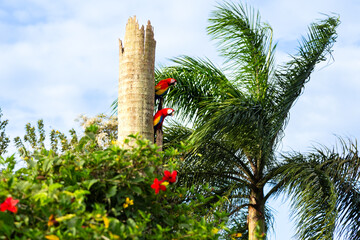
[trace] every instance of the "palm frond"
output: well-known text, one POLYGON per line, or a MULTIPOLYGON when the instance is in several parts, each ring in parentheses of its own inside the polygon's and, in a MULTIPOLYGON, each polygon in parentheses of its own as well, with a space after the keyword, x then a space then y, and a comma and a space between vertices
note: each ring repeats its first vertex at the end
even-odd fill
MULTIPOLYGON (((335 183, 336 189, 338 195, 337 204, 337 209, 339 213, 337 221, 337 228, 339 231, 339 235, 347 239, 360 240, 360 187, 359 183, 360 173, 360 156, 356 140, 352 142, 349 138, 347 141, 339 138, 341 149, 332 150, 326 149, 327 155, 334 156, 331 152, 339 152, 339 154, 331 159, 330 163, 327 163, 326 166, 329 170, 329 174, 335 183)), ((326 156, 328 160, 330 156, 326 156)))
POLYGON ((252 168, 258 168, 260 174, 266 168, 271 165, 275 158, 273 157, 274 149, 271 141, 268 137, 269 126, 267 118, 267 111, 269 110, 251 98, 247 98, 239 94, 237 97, 230 97, 220 102, 206 103, 202 109, 199 109, 199 115, 202 121, 198 121, 194 132, 191 139, 198 144, 214 140, 230 145, 234 149, 240 150, 246 155, 250 164, 252 164, 252 168))
POLYGON ((177 79, 177 85, 166 95, 165 100, 166 105, 175 109, 180 114, 176 115, 182 120, 188 120, 188 121, 196 119, 198 110, 201 104, 206 100, 213 99, 210 101, 216 101, 224 97, 225 93, 224 89, 229 85, 229 81, 221 70, 214 65, 209 59, 198 59, 187 56, 183 56, 171 60, 177 65, 171 67, 167 67, 156 70, 155 75, 157 80, 170 77, 177 79))
POLYGON ((182 169, 189 176, 187 181, 192 184, 202 182, 211 182, 215 184, 221 179, 232 182, 241 182, 245 184, 249 184, 253 182, 254 178, 249 168, 246 163, 246 159, 240 154, 233 152, 233 149, 227 148, 222 144, 216 143, 215 141, 211 141, 189 152, 185 159, 182 169))
POLYGON ((336 29, 340 22, 337 17, 328 17, 327 19, 311 24, 309 28, 309 32, 306 39, 303 37, 297 54, 292 56, 292 60, 281 67, 274 73, 274 83, 272 91, 275 94, 273 99, 276 110, 274 116, 274 136, 279 135, 279 132, 285 128, 289 112, 296 99, 300 96, 305 85, 310 80, 310 75, 313 71, 316 64, 326 60, 327 56, 331 56, 331 49, 337 38, 336 29))
POLYGON ((337 229, 339 229, 339 235, 345 237, 345 239, 360 240, 360 194, 359 183, 356 184, 352 181, 340 181, 336 186, 337 191, 338 195, 338 205, 339 217, 337 223, 337 229))
POLYGON ((182 142, 184 142, 188 141, 189 137, 193 133, 193 129, 186 127, 175 121, 170 121, 170 122, 169 126, 164 126, 163 130, 164 134, 164 138, 163 143, 165 148, 173 146, 174 147, 182 142))
POLYGON ((118 107, 118 98, 116 98, 112 103, 110 107, 111 109, 111 116, 117 115, 118 107))
POLYGON ((278 180, 278 184, 271 191, 272 195, 282 191, 289 193, 293 201, 292 205, 297 223, 297 233, 300 239, 333 239, 335 227, 339 230, 339 235, 345 236, 349 239, 360 239, 359 228, 360 220, 360 196, 358 180, 360 176, 360 159, 357 144, 349 140, 349 142, 340 139, 340 143, 341 149, 336 148, 330 149, 323 146, 306 155, 299 153, 292 153, 284 156, 285 161, 272 171, 273 176, 267 178, 273 178, 278 180))
POLYGON ((268 93, 269 77, 273 71, 274 63, 274 51, 276 47, 272 42, 273 33, 271 27, 267 24, 261 22, 259 13, 248 7, 228 2, 226 2, 218 6, 216 10, 212 12, 211 18, 209 20, 210 24, 208 28, 208 32, 217 43, 220 51, 225 58, 229 68, 233 73, 234 80, 238 81, 243 91, 248 93, 254 98, 262 101, 266 100, 266 96, 268 93))
POLYGON ((333 239, 333 234, 335 227, 335 222, 337 214, 336 207, 336 202, 337 196, 335 191, 335 187, 330 178, 324 171, 322 171, 318 164, 305 161, 301 162, 288 163, 284 168, 287 169, 282 172, 282 177, 285 179, 284 184, 284 188, 291 198, 291 206, 294 218, 296 222, 297 230, 296 234, 298 238, 303 240, 314 239, 333 239))
MULTIPOLYGON (((202 118, 197 125, 196 134, 194 134, 194 139, 206 139, 211 138, 224 139, 233 137, 242 139, 246 137, 247 133, 249 139, 243 139, 247 141, 254 137, 256 126, 259 121, 261 106, 253 103, 244 98, 230 98, 220 102, 208 102, 198 111, 202 118)), ((237 147, 241 149, 241 146, 237 147)))

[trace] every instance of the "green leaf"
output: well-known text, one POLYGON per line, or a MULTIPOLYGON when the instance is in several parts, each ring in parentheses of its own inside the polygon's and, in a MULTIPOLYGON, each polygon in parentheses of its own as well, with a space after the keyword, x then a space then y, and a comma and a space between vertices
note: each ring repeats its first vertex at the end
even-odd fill
POLYGON ((135 178, 128 180, 133 183, 138 183, 145 180, 143 179, 145 178, 138 176, 135 177, 135 178))
POLYGON ((90 192, 86 190, 80 189, 81 190, 76 190, 74 193, 75 197, 78 198, 88 194, 90 194, 90 192))
POLYGON ((120 227, 122 224, 118 219, 114 218, 110 218, 109 229, 112 233, 117 234, 121 233, 120 228, 120 227))
POLYGON ((53 164, 53 159, 47 158, 45 158, 43 165, 43 171, 46 172, 47 172, 52 168, 53 164))
POLYGON ((11 178, 8 180, 7 185, 8 183, 8 188, 12 188, 11 187, 14 181, 14 177, 12 175, 11 178))
POLYGON ((87 180, 83 182, 82 183, 83 186, 88 190, 90 190, 91 186, 100 180, 98 179, 90 179, 92 180, 87 180))
POLYGON ((48 199, 47 193, 43 191, 41 191, 36 194, 31 197, 36 201, 40 201, 40 206, 42 206, 44 202, 48 199))
POLYGON ((127 222, 131 227, 135 228, 136 226, 136 222, 131 218, 129 218, 128 217, 127 222))
POLYGON ((14 230, 14 219, 12 215, 8 212, 0 212, 0 236, 2 232, 4 234, 10 239, 11 234, 14 230))
POLYGON ((136 186, 132 186, 131 189, 136 193, 140 195, 142 194, 142 191, 140 187, 136 186))
POLYGON ((144 170, 147 175, 148 176, 152 176, 154 172, 155 168, 151 166, 147 167, 144 169, 144 170))
POLYGON ((114 196, 116 194, 117 190, 117 186, 113 186, 109 189, 108 190, 106 194, 106 198, 110 198, 114 196))
POLYGON ((5 160, 1 155, 0 157, 0 165, 4 165, 5 164, 5 160))
POLYGON ((55 184, 51 184, 49 187, 49 191, 51 192, 55 190, 56 189, 63 187, 63 185, 59 183, 53 183, 55 184))

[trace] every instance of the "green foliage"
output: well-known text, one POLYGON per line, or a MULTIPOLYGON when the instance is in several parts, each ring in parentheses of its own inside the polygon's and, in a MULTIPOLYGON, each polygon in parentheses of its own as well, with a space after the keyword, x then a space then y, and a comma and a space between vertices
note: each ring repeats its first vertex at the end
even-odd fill
MULTIPOLYGON (((45 138, 42 121, 38 121, 38 138, 35 127, 28 124, 24 141, 30 144, 32 150, 26 149, 21 139, 17 137, 17 145, 27 165, 15 171, 16 160, 14 155, 5 159, 0 176, 0 203, 10 196, 19 200, 17 214, 8 211, 0 212, 0 239, 189 239, 216 239, 220 237, 221 229, 225 229, 227 214, 219 211, 222 200, 215 205, 210 203, 212 210, 200 207, 209 202, 214 196, 207 198, 193 187, 189 189, 173 184, 168 185, 166 190, 156 194, 150 186, 155 178, 161 179, 164 170, 176 171, 179 155, 183 150, 176 150, 170 147, 164 152, 159 152, 158 147, 146 140, 142 140, 137 136, 129 136, 134 146, 128 149, 122 149, 115 143, 105 149, 101 149, 95 140, 98 126, 92 125, 87 128, 84 136, 77 141, 74 134, 71 140, 67 140, 61 132, 51 131, 51 148, 47 150, 44 143, 45 138), (61 145, 61 151, 57 148, 61 145)), ((211 189, 204 185, 201 192, 211 193, 211 189)))
MULTIPOLYGON (((185 173, 184 182, 188 184, 200 184, 207 182, 214 188, 217 194, 229 197, 227 207, 234 229, 240 229, 245 234, 244 227, 248 224, 243 216, 249 206, 253 206, 261 217, 261 234, 271 226, 271 214, 266 208, 267 200, 281 191, 290 193, 292 188, 282 187, 292 180, 307 184, 306 180, 315 180, 318 192, 328 192, 326 201, 320 193, 316 208, 311 203, 305 212, 304 207, 311 194, 302 190, 303 198, 297 202, 296 206, 300 211, 314 214, 314 209, 323 208, 327 213, 319 219, 314 215, 312 224, 306 224, 298 218, 298 227, 302 237, 306 237, 307 226, 313 227, 312 235, 317 237, 322 236, 330 240, 334 232, 337 213, 333 211, 337 196, 329 181, 321 171, 311 172, 311 176, 306 175, 292 179, 276 173, 280 160, 276 151, 282 138, 289 116, 290 109, 299 97, 317 64, 331 57, 331 49, 337 38, 336 29, 340 23, 338 16, 329 16, 310 25, 307 36, 302 38, 297 53, 291 56, 290 61, 281 65, 276 65, 274 59, 276 45, 273 41, 273 30, 268 24, 261 21, 260 14, 248 6, 229 2, 220 3, 209 19, 208 33, 217 44, 220 55, 224 57, 224 64, 220 67, 216 66, 210 60, 184 56, 173 59, 174 65, 156 71, 156 79, 171 77, 177 79, 177 86, 166 95, 167 104, 181 114, 181 120, 188 120, 193 129, 186 128, 176 123, 165 132, 164 137, 168 145, 186 140, 194 144, 186 156, 182 168, 185 173), (326 214, 327 221, 323 221, 326 214)), ((250 239, 256 237, 256 231, 251 233, 250 239)))
MULTIPOLYGON (((25 134, 23 140, 19 137, 14 138, 14 141, 20 155, 23 159, 28 160, 31 155, 41 152, 45 147, 45 132, 44 127, 43 120, 39 120, 37 123, 37 129, 29 123, 25 126, 25 134), (28 145, 31 148, 27 148, 28 145)), ((71 137, 70 141, 65 134, 60 132, 53 129, 50 134, 50 149, 52 154, 63 153, 68 150, 74 150, 74 148, 80 149, 83 147, 78 140, 78 138, 74 129, 69 130, 71 137)), ((83 139, 82 142, 86 142, 90 135, 85 133, 87 137, 83 139)), ((92 144, 94 149, 98 145, 92 144)), ((97 149, 101 149, 98 146, 97 149)))
POLYGON ((106 147, 110 146, 111 142, 117 139, 118 124, 117 117, 113 116, 107 116, 103 114, 99 114, 98 116, 92 117, 91 118, 84 115, 82 115, 77 119, 80 123, 80 124, 84 129, 84 130, 91 125, 95 125, 99 127, 98 128, 96 132, 96 138, 98 145, 102 147, 106 147))
POLYGON ((360 239, 359 228, 360 210, 360 196, 359 181, 360 159, 358 147, 356 141, 346 141, 340 139, 340 148, 331 149, 324 147, 320 147, 309 153, 305 154, 295 152, 285 156, 285 161, 274 171, 280 183, 278 186, 286 189, 290 196, 292 204, 292 208, 298 227, 297 235, 299 239, 332 239, 327 236, 333 236, 334 229, 337 229, 339 233, 347 239, 360 239))
POLYGON ((5 128, 8 123, 8 120, 1 120, 2 115, 1 108, 0 109, 0 156, 4 154, 6 152, 6 148, 7 148, 10 141, 8 137, 5 134, 5 128))

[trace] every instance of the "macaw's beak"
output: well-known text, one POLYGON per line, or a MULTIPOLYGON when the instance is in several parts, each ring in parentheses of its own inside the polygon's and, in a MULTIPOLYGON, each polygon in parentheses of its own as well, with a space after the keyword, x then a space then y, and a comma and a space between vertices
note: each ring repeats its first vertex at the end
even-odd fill
POLYGON ((175 86, 177 83, 175 81, 173 85, 175 86))
POLYGON ((172 111, 171 116, 174 116, 174 112, 173 113, 172 111))

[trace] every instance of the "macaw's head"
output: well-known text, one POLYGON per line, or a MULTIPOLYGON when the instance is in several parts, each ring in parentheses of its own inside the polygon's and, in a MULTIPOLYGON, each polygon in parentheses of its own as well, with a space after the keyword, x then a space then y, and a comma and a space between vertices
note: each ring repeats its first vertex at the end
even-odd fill
POLYGON ((175 111, 173 110, 175 109, 170 108, 166 108, 162 110, 166 111, 165 112, 166 116, 173 116, 175 111))
POLYGON ((169 78, 168 77, 167 82, 169 86, 174 85, 175 87, 176 83, 176 80, 173 78, 169 78))

